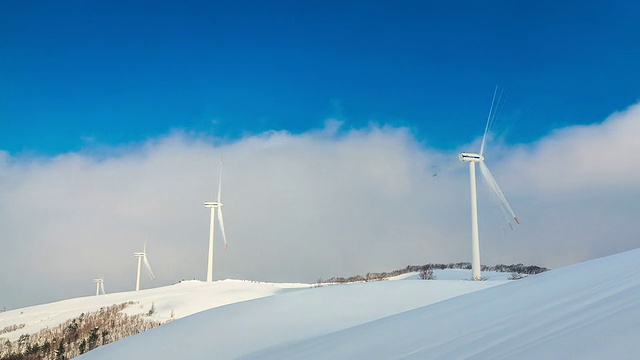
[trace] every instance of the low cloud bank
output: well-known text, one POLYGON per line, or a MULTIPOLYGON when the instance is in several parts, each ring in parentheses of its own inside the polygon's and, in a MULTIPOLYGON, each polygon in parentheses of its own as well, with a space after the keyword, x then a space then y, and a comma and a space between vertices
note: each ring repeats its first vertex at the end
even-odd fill
MULTIPOLYGON (((63 154, 49 158, 23 159, 0 152, 0 262, 5 270, 0 274, 0 307, 12 308, 94 293, 94 277, 104 276, 107 292, 133 290, 135 283, 136 252, 145 244, 157 279, 142 278, 142 289, 173 283, 183 279, 205 279, 209 213, 202 203, 215 198, 220 158, 224 158, 222 199, 229 249, 224 251, 220 234, 216 233, 215 278, 313 282, 318 278, 396 269, 413 263, 470 261, 468 170, 457 162, 456 152, 443 152, 419 143, 407 129, 373 125, 365 129, 341 130, 338 122, 330 121, 325 128, 300 134, 270 132, 229 142, 178 132, 137 145, 108 149, 100 154, 86 152, 63 154)), ((562 128, 532 144, 509 146, 487 144, 487 163, 522 223, 512 231, 507 227, 487 191, 479 189, 481 255, 483 264, 524 263, 557 267, 634 248, 640 246, 634 222, 640 211, 640 167, 635 164, 635 154, 640 152, 640 105, 635 105, 595 125, 562 128)), ((478 140, 459 149, 475 150, 478 140)))

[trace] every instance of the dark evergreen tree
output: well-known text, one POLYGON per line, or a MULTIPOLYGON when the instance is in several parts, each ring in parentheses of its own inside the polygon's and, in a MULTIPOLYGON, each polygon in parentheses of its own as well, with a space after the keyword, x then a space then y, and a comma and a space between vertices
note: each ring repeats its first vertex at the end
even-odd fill
POLYGON ((66 350, 64 345, 64 341, 61 339, 58 347, 55 351, 55 359, 58 360, 66 360, 65 352, 66 350))
POLYGON ((109 331, 107 330, 103 330, 101 334, 102 338, 102 345, 104 345, 108 343, 108 339, 109 331))
POLYGON ((94 327, 91 331, 90 335, 88 339, 88 350, 92 350, 97 347, 97 342, 99 337, 98 332, 99 328, 98 327, 94 327))
POLYGON ((49 341, 47 339, 43 344, 41 348, 42 351, 45 355, 49 353, 51 349, 51 345, 49 341))

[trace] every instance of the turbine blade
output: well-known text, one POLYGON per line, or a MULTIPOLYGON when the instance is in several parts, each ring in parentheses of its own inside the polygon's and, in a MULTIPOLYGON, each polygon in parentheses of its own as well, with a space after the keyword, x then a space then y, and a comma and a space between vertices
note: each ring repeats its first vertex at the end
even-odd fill
POLYGON ((221 208, 218 208, 217 211, 218 218, 222 235, 224 242, 225 246, 225 250, 226 250, 228 246, 226 238, 224 225, 223 221, 223 217, 221 208))
POLYGON ((217 196, 217 202, 220 203, 221 201, 221 191, 222 173, 222 169, 223 165, 222 160, 221 158, 220 164, 220 168, 219 183, 218 191, 217 196))
POLYGON ((483 155, 485 144, 486 138, 490 128, 491 124, 495 101, 498 89, 498 86, 496 86, 493 96, 491 105, 486 124, 484 134, 482 139, 480 151, 480 155, 483 155))
POLYGON ((104 289, 104 285, 102 280, 100 283, 100 288, 102 292, 103 295, 106 294, 104 289))
POLYGON ((483 160, 479 163, 480 171, 485 183, 489 188, 493 196, 498 202, 501 206, 500 208, 505 216, 510 225, 512 218, 519 225, 519 221, 517 217, 508 202, 505 196, 499 187, 495 179, 486 165, 483 160))
POLYGON ((152 280, 156 277, 155 276, 151 268, 150 264, 146 255, 146 252, 143 257, 143 259, 146 269, 148 270, 149 276, 152 280))

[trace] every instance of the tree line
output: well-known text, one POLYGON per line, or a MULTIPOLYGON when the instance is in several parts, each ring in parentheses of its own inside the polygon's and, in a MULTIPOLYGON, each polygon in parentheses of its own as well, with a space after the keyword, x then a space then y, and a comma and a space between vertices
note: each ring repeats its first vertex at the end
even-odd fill
MULTIPOLYGON (((426 269, 436 270, 451 269, 460 269, 471 270, 471 262, 459 262, 457 263, 442 264, 440 263, 431 263, 424 265, 408 265, 407 267, 388 272, 368 273, 365 275, 357 275, 349 277, 334 277, 324 280, 319 278, 317 284, 336 283, 365 282, 370 281, 377 281, 384 280, 388 278, 414 272, 420 272, 426 269)), ((492 266, 481 265, 481 271, 491 271, 509 273, 515 274, 532 275, 538 274, 550 270, 546 268, 532 265, 526 266, 520 263, 509 265, 500 264, 492 266)))

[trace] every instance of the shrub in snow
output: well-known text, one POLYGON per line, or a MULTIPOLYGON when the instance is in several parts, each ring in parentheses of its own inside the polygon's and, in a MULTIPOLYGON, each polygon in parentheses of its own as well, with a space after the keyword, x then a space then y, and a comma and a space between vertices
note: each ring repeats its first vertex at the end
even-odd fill
POLYGON ((152 316, 155 312, 155 306, 153 301, 151 307, 152 308, 148 311, 147 315, 149 316, 152 316))
POLYGON ((507 279, 510 280, 518 280, 523 278, 527 276, 524 275, 516 272, 512 272, 514 273, 511 273, 509 278, 507 279))
POLYGON ((426 265, 422 267, 419 273, 419 278, 422 280, 435 280, 436 278, 435 273, 434 275, 433 271, 429 265, 426 265))

